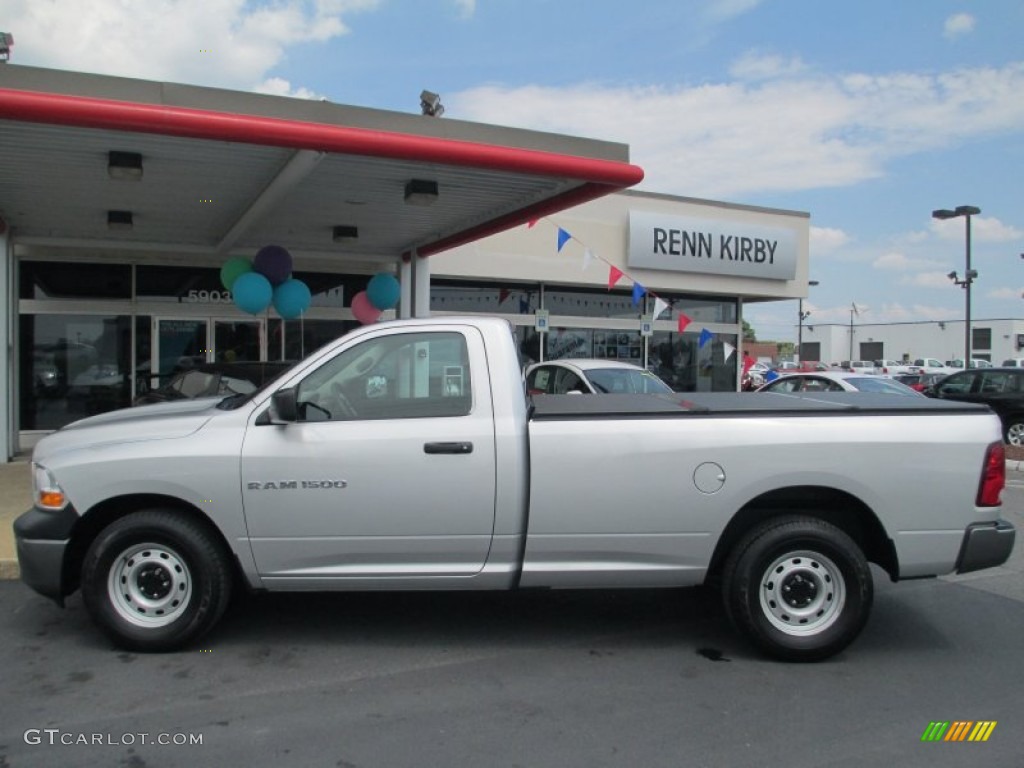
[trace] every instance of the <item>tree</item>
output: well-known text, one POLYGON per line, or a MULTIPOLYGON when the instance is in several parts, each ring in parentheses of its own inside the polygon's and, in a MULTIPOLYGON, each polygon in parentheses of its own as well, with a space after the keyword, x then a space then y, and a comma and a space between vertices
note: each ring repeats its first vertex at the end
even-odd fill
POLYGON ((755 329, 744 319, 742 322, 742 337, 744 342, 755 342, 757 341, 755 329))

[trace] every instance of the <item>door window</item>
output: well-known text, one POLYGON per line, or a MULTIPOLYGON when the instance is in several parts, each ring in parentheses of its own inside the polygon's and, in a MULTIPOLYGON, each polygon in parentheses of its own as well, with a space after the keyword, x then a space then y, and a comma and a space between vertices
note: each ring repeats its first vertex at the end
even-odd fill
POLYGON ((389 334, 349 348, 322 366, 300 383, 297 393, 299 421, 325 421, 463 416, 470 413, 472 404, 471 379, 466 341, 462 334, 453 332, 389 334))

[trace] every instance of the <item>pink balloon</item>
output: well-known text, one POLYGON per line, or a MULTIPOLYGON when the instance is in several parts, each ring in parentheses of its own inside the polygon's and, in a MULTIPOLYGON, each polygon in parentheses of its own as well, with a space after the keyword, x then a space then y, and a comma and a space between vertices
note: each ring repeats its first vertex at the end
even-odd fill
POLYGON ((361 324, 369 324, 377 321, 381 315, 381 311, 372 305, 366 291, 361 291, 352 298, 351 305, 351 309, 354 316, 361 324))

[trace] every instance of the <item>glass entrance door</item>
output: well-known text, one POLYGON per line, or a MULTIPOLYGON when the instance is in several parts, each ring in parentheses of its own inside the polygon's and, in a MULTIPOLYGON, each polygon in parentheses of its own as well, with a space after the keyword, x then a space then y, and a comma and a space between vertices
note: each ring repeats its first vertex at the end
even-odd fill
POLYGON ((174 374, 207 362, 226 362, 259 361, 265 359, 265 319, 242 320, 201 317, 197 318, 153 318, 153 324, 150 386, 155 388, 165 385, 174 374))

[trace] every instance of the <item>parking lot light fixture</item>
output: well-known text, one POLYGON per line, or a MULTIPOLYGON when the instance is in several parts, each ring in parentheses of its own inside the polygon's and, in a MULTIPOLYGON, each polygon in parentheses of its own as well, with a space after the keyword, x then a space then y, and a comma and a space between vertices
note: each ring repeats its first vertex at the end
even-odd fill
POLYGON ((971 285, 978 276, 978 272, 971 267, 971 217, 981 213, 981 209, 975 206, 963 205, 952 209, 941 209, 933 210, 932 217, 939 220, 946 220, 959 217, 965 217, 965 273, 963 279, 959 278, 956 271, 950 272, 948 276, 954 283, 965 290, 965 366, 969 366, 971 358, 971 285))
MULTIPOLYGON (((796 360, 802 362, 803 358, 802 351, 802 338, 803 322, 811 315, 810 311, 804 312, 803 307, 803 298, 801 297, 798 304, 798 338, 796 350, 796 360)), ((807 284, 810 287, 816 286, 820 283, 815 280, 809 280, 807 284)))

